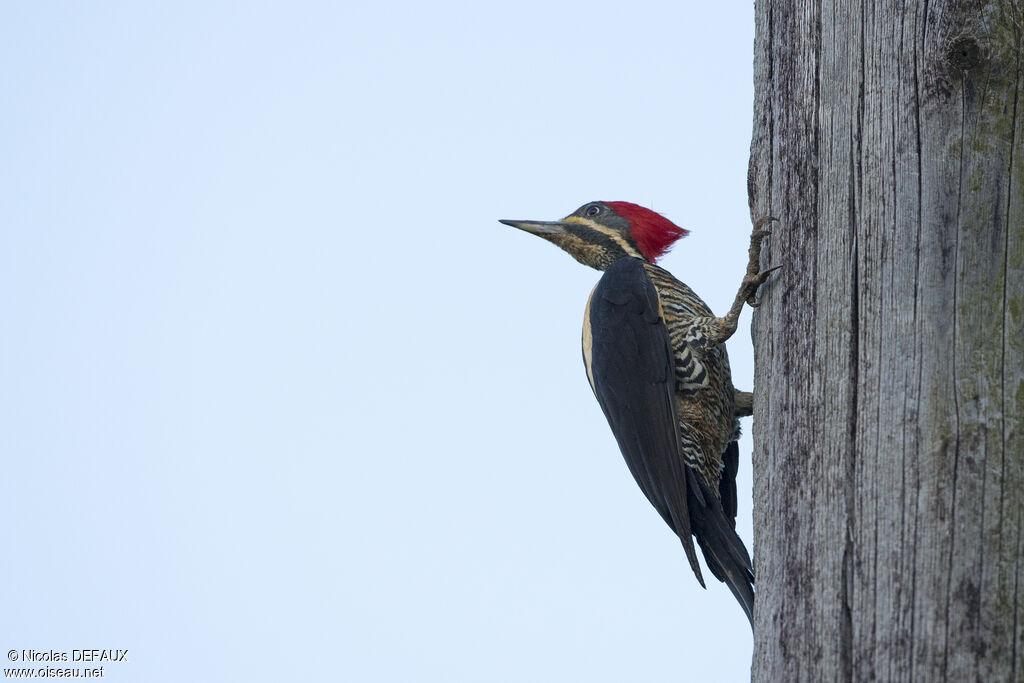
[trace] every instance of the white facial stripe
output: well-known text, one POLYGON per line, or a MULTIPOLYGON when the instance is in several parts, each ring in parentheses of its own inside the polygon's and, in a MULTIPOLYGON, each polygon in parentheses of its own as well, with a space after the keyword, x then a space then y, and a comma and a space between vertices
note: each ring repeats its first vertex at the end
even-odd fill
POLYGON ((571 216, 564 219, 565 222, 572 222, 586 226, 611 238, 616 244, 622 248, 624 252, 630 256, 638 258, 643 258, 641 254, 626 241, 624 237, 618 232, 610 228, 606 227, 586 218, 575 216, 571 216))

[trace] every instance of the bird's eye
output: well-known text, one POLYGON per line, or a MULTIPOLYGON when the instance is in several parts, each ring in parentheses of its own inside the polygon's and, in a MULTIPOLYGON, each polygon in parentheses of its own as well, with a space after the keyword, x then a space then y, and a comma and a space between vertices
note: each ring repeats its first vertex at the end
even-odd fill
POLYGON ((595 204, 588 207, 586 210, 585 214, 592 217, 601 214, 601 207, 595 204))

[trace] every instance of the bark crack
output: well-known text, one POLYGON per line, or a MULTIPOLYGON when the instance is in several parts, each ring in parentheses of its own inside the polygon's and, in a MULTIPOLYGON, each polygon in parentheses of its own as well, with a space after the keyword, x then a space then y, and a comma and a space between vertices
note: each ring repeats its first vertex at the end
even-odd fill
MULTIPOLYGON (((980 510, 979 530, 982 537, 982 550, 979 554, 977 576, 979 589, 984 591, 985 563, 986 553, 984 549, 985 517, 987 505, 982 504, 980 510)), ((981 501, 987 501, 986 494, 987 470, 989 442, 987 429, 984 433, 984 444, 982 452, 981 501)), ((986 70, 981 91, 980 106, 983 112, 987 95, 992 79, 990 75, 986 70)), ((976 648, 974 652, 976 665, 980 665, 982 658, 981 650, 976 648)), ((959 454, 959 408, 957 403, 958 449, 959 454)), ((980 633, 981 625, 981 618, 980 615, 975 626, 980 633)), ((964 76, 964 93, 966 97, 966 83, 967 75, 965 71, 964 76)), ((957 387, 954 385, 954 397, 958 398, 957 387)), ((963 145, 961 145, 961 169, 963 157, 963 145)), ((959 225, 958 221, 958 231, 957 244, 959 248, 959 225)), ((966 105, 963 112, 966 119, 966 105)), ((963 176, 961 172, 961 184, 963 181, 963 176)), ((954 310, 955 318, 958 313, 954 310)), ((986 25, 986 30, 990 29, 986 25)), ((979 598, 979 603, 983 601, 979 598)))
POLYGON ((1018 655, 1018 617, 1020 612, 1018 599, 1019 595, 1020 559, 1022 550, 1021 545, 1021 531, 1022 524, 1020 508, 1018 506, 1017 523, 1017 531, 1016 554, 1017 560, 1014 566, 1014 597, 1013 601, 1014 609, 1014 624, 1012 634, 1012 673, 1010 679, 1016 681, 1017 679, 1018 655))
MULTIPOLYGON (((856 515, 855 486, 856 482, 857 424, 859 387, 859 353, 860 337, 859 314, 859 246, 857 230, 857 208, 854 196, 850 200, 853 240, 851 257, 852 261, 850 284, 850 354, 849 358, 850 408, 847 427, 849 450, 846 464, 845 503, 847 520, 846 527, 846 538, 842 561, 841 611, 840 634, 840 656, 841 676, 843 681, 853 681, 853 639, 852 608, 854 587, 853 566, 854 546, 853 539, 856 515)), ((851 186, 855 182, 853 154, 851 152, 850 166, 850 178, 851 186)))
MULTIPOLYGON (((916 146, 917 214, 918 224, 916 234, 913 296, 914 343, 913 347, 919 359, 921 353, 920 344, 918 311, 920 276, 921 238, 924 229, 923 208, 923 181, 921 119, 920 62, 924 47, 924 33, 926 29, 927 0, 924 6, 924 17, 921 21, 921 31, 916 25, 914 31, 915 39, 913 63, 914 103, 914 118, 916 146)), ((916 485, 912 487, 914 500, 913 530, 910 563, 910 595, 907 602, 910 606, 909 643, 915 643, 916 613, 916 573, 918 532, 917 520, 920 501, 920 487, 916 485)), ((920 415, 920 404, 923 363, 917 362, 917 382, 915 416, 920 415)), ((912 646, 908 651, 909 667, 909 680, 914 680, 914 659, 912 646)), ((915 444, 920 444, 919 434, 914 433, 915 444)), ((915 12, 915 22, 921 16, 921 12, 915 12)))
MULTIPOLYGON (((1008 297, 1010 215, 1014 184, 1014 152, 1017 139, 1016 133, 1021 73, 1021 38, 1019 25, 1014 21, 1014 32, 1017 45, 1016 70, 1014 85, 1013 109, 1011 121, 1007 200, 1004 235, 1003 287, 1002 302, 1002 329, 1000 401, 1000 418, 1002 449, 1002 459, 1000 515, 1000 538, 1002 538, 1002 517, 1007 486, 1005 473, 1008 456, 1007 450, 1006 403, 1006 340, 1008 297)), ((1018 652, 1018 623, 1020 612, 1018 597, 1021 549, 1021 520, 1020 509, 1018 505, 1017 526, 1016 560, 1013 565, 1014 581, 1012 645, 1011 668, 1011 680, 1017 680, 1018 652)))
MULTIPOLYGON (((772 198, 775 151, 774 118, 775 86, 774 52, 774 25, 773 4, 768 2, 768 43, 767 47, 768 77, 768 135, 769 156, 767 166, 768 204, 769 213, 772 214, 772 198)), ((773 241, 768 239, 768 245, 770 249, 773 241)))
POLYGON ((1014 153, 1016 140, 1017 109, 1019 97, 1019 85, 1021 73, 1020 54, 1020 35, 1016 24, 1014 24, 1016 41, 1018 45, 1014 85, 1014 93, 1011 119, 1006 208, 1003 230, 1004 238, 1004 258, 1002 266, 1002 293, 1000 367, 1000 418, 1002 453, 1000 504, 1000 538, 1002 534, 1003 512, 1006 491, 1005 478, 1007 456, 1006 443, 1006 339, 1008 298, 1009 257, 1010 245, 1009 241, 1011 206, 1014 184, 1014 153))
POLYGON ((967 104, 966 83, 961 83, 961 124, 959 172, 959 186, 957 199, 956 232, 954 237, 953 328, 952 375, 953 384, 952 393, 954 408, 955 439, 950 506, 950 540, 947 579, 947 591, 943 656, 943 679, 948 678, 949 640, 949 627, 953 590, 952 578, 956 544, 956 497, 960 447, 960 419, 958 385, 958 360, 957 355, 959 327, 958 301, 959 265, 959 251, 961 231, 961 212, 963 200, 964 166, 967 104))

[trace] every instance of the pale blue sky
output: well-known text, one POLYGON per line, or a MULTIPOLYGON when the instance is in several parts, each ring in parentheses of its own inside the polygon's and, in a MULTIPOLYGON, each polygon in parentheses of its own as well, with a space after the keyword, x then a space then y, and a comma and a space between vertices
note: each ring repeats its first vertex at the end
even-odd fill
MULTIPOLYGON (((585 378, 578 344, 584 300, 598 275, 545 242, 497 223, 498 218, 554 219, 593 199, 631 200, 655 208, 693 232, 662 262, 722 313, 740 284, 749 225, 745 182, 752 116, 753 10, 749 3, 332 3, 227 3, 7 2, 0 13, 0 160, 0 448, 4 470, 0 644, 6 649, 128 648, 130 662, 107 670, 109 681, 539 681, 746 680, 752 638, 743 613, 722 583, 699 589, 679 545, 632 481, 585 378)), ((750 388, 752 362, 747 313, 730 348, 736 385, 750 388)), ((749 438, 741 446, 739 533, 751 547, 749 438)))

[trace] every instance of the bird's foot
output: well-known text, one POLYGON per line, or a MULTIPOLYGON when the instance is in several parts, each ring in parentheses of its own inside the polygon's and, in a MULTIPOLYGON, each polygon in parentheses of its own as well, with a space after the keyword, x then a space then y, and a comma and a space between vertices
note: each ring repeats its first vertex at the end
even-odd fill
POLYGON ((783 267, 780 265, 768 269, 755 274, 747 274, 744 278, 742 284, 743 291, 746 295, 746 301, 750 306, 755 308, 760 306, 760 302, 756 301, 756 295, 758 287, 765 282, 771 273, 783 267))
POLYGON ((765 216, 756 221, 753 227, 751 242, 753 244, 755 240, 759 243, 763 237, 771 234, 770 224, 779 220, 772 216, 765 216))
POLYGON ((744 278, 742 287, 747 294, 746 303, 752 307, 760 306, 755 297, 757 289, 765 281, 772 271, 777 270, 779 266, 760 272, 760 264, 761 248, 764 238, 771 234, 771 222, 777 222, 777 218, 770 216, 764 216, 754 223, 750 240, 748 265, 746 274, 744 278))

